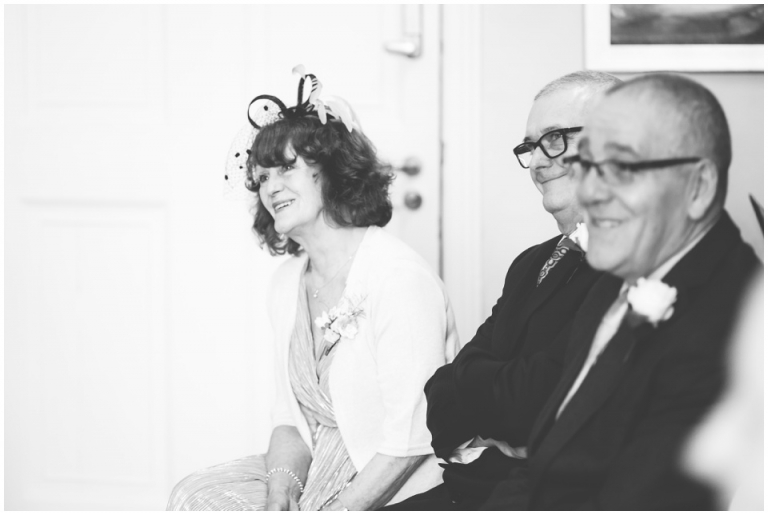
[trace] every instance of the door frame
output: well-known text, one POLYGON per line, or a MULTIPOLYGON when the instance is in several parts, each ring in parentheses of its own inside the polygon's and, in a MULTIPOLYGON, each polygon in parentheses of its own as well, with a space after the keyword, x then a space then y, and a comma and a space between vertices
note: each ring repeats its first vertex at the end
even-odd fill
POLYGON ((480 139, 482 116, 478 109, 471 109, 481 94, 482 53, 481 48, 481 5, 442 5, 441 10, 442 69, 441 86, 441 123, 443 156, 442 171, 442 236, 441 255, 443 278, 455 313, 457 326, 463 344, 471 338, 484 319, 481 248, 482 235, 481 210, 481 186, 479 178, 481 143, 480 139), (468 104, 469 109, 460 107, 468 104))

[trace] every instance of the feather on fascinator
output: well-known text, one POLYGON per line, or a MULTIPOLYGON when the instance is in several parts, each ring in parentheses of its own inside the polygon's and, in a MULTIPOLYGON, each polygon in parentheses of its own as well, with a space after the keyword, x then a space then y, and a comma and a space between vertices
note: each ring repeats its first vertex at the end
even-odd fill
POLYGON ((248 106, 247 115, 249 124, 243 127, 238 133, 231 146, 225 163, 224 186, 224 198, 235 200, 251 199, 254 194, 244 186, 249 180, 247 169, 247 159, 254 141, 260 129, 279 120, 307 116, 317 116, 323 125, 329 118, 341 121, 350 133, 355 129, 362 132, 360 123, 354 111, 345 100, 335 96, 321 96, 322 85, 315 75, 306 73, 304 65, 296 65, 291 72, 300 77, 296 106, 288 107, 277 97, 265 94, 255 97, 248 106))

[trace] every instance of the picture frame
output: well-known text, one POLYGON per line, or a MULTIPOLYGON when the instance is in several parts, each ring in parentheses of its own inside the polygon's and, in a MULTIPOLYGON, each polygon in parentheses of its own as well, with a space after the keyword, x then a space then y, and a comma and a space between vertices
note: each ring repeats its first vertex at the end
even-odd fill
MULTIPOLYGON (((603 4, 599 5, 584 5, 585 68, 610 72, 680 71, 685 72, 764 72, 763 22, 762 5, 754 5, 751 12, 732 12, 733 6, 696 5, 650 5, 603 4), (704 39, 729 41, 725 44, 713 43, 685 43, 686 38, 692 41, 704 39), (722 23, 724 16, 742 17, 731 23, 722 23), (668 13, 663 12, 646 14, 654 8, 658 10, 671 9, 668 13), (740 39, 747 41, 751 38, 761 42, 734 43, 740 39), (671 44, 663 43, 665 37, 678 40, 671 44), (679 29, 664 34, 670 27, 679 29), (737 28, 729 33, 731 27, 737 28), (623 39, 621 43, 614 42, 623 39)), ((745 10, 751 6, 741 6, 745 10)))

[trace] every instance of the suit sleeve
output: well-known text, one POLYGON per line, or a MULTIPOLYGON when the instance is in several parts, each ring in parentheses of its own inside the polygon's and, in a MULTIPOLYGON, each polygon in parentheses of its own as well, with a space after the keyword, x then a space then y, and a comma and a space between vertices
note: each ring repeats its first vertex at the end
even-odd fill
POLYGON ((539 342, 535 353, 510 360, 502 360, 486 349, 477 346, 467 349, 461 359, 454 362, 453 376, 457 402, 465 416, 471 420, 476 434, 482 437, 505 441, 514 447, 526 445, 534 422, 561 377, 563 362, 561 349, 567 345, 572 322, 568 321, 553 340, 539 342))
POLYGON ((454 373, 456 366, 462 362, 467 354, 471 354, 476 350, 490 354, 492 337, 498 313, 510 294, 508 290, 510 276, 521 258, 530 251, 530 249, 516 258, 508 270, 502 294, 493 308, 491 314, 479 328, 472 340, 463 347, 453 362, 439 368, 426 384, 424 389, 427 399, 427 425, 432 435, 432 446, 437 456, 445 459, 457 446, 478 435, 478 428, 471 419, 470 412, 464 409, 458 401, 454 373))

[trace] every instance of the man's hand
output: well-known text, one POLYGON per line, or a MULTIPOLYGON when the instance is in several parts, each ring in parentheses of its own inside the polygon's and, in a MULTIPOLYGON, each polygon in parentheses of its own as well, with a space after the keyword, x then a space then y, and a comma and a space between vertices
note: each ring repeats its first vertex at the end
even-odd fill
POLYGON ((512 447, 506 442, 497 440, 490 438, 486 439, 476 436, 468 446, 469 447, 495 447, 508 457, 516 459, 527 459, 527 448, 523 446, 521 447, 512 447))

